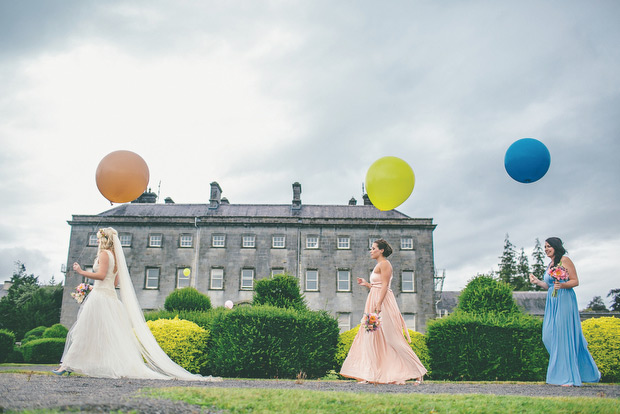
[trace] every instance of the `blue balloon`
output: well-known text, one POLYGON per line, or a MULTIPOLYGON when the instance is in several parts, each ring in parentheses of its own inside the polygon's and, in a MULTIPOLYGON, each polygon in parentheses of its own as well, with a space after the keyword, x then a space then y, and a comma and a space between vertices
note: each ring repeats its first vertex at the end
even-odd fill
POLYGON ((504 162, 505 168, 509 176, 515 180, 522 183, 531 183, 536 181, 543 177, 549 169, 550 163, 550 154, 546 146, 541 142, 532 138, 524 138, 514 142, 506 152, 504 162))

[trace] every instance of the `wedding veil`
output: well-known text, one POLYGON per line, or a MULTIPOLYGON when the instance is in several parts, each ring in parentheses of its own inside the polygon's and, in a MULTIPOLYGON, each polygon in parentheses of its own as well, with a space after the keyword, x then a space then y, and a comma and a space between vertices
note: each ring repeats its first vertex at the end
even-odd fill
POLYGON ((116 231, 113 231, 113 238, 114 250, 119 278, 120 294, 120 298, 139 344, 141 354, 150 368, 155 371, 170 377, 183 380, 214 381, 221 379, 209 376, 205 377, 191 373, 186 370, 171 360, 158 344, 147 325, 136 295, 129 273, 122 247, 116 231))

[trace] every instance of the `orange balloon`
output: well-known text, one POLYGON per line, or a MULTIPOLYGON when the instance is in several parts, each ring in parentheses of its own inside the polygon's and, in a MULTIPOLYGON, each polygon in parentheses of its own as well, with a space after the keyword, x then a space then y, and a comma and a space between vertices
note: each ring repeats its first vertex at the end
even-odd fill
POLYGON ((119 150, 106 155, 100 162, 96 171, 96 180, 97 186, 102 195, 111 202, 119 203, 123 203, 132 201, 139 197, 146 189, 149 181, 149 169, 144 159, 134 152, 123 150, 119 150))

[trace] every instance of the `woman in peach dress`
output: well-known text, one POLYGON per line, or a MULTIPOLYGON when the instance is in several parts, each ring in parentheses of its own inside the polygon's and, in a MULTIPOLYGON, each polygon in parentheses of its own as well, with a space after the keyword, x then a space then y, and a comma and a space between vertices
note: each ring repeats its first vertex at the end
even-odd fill
POLYGON ((392 253, 392 249, 384 239, 378 239, 373 243, 370 255, 377 263, 370 278, 370 284, 362 278, 357 279, 358 284, 370 288, 365 308, 364 313, 376 312, 380 314, 381 322, 378 330, 368 332, 361 326, 353 342, 347 357, 342 366, 340 374, 346 377, 353 378, 363 383, 375 383, 404 384, 408 379, 416 378, 415 385, 420 384, 427 371, 408 343, 411 341, 403 318, 400 312, 393 293, 389 286, 392 278, 392 266, 386 258, 392 253), (407 336, 406 341, 403 335, 403 328, 407 336))

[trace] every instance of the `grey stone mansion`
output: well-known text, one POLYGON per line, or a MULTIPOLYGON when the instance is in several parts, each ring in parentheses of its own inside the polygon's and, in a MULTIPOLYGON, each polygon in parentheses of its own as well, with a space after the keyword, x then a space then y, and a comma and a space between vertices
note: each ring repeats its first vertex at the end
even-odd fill
POLYGON ((73 215, 69 222, 71 229, 61 319, 64 326, 70 326, 76 319, 79 306, 70 294, 83 279, 70 269, 76 260, 85 269, 91 270, 97 251, 96 231, 102 227, 113 227, 118 231, 139 302, 144 310, 162 309, 165 299, 174 289, 191 286, 208 295, 214 306, 221 306, 228 300, 238 304, 251 302, 255 280, 284 273, 296 276, 310 308, 326 310, 337 318, 342 331, 356 326, 361 318, 368 290, 356 284, 356 277, 369 278, 375 263, 369 256, 369 249, 375 239, 382 237, 392 245, 394 251, 390 259, 394 272, 391 286, 409 329, 424 332, 427 320, 435 317, 436 294, 434 284, 433 231, 436 227, 431 218, 411 218, 395 210, 381 211, 374 207, 366 196, 359 206, 354 198, 344 205, 306 205, 301 203, 301 185, 294 182, 292 203, 285 205, 253 204, 233 204, 221 197, 222 191, 218 183, 212 182, 209 204, 176 204, 169 198, 158 204, 156 193, 146 192, 132 203, 123 204, 96 215, 73 215))

